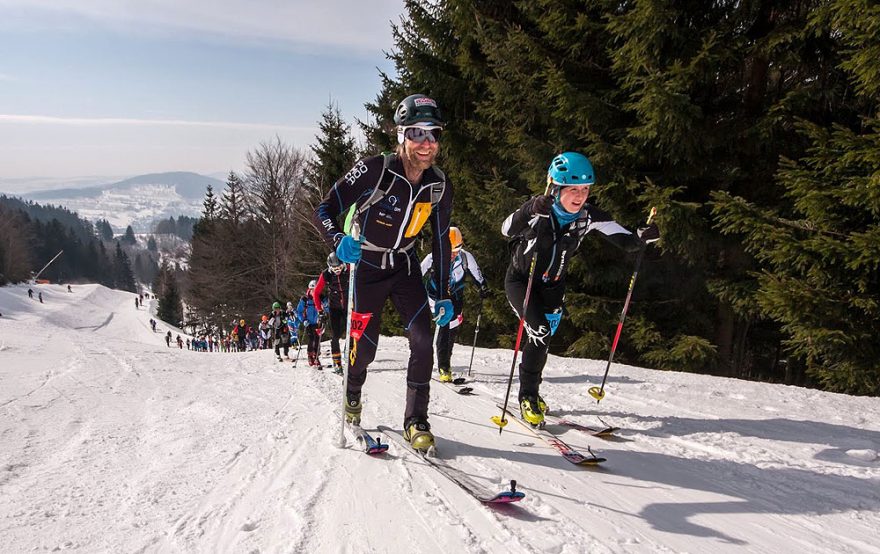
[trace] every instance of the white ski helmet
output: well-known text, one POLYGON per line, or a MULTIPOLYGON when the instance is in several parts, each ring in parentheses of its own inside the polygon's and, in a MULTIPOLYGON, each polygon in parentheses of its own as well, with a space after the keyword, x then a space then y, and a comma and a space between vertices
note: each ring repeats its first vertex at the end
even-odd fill
POLYGON ((308 289, 310 290, 315 289, 317 285, 317 281, 313 279, 308 284, 308 289))
POLYGON ((294 306, 292 305, 294 304, 290 301, 289 300, 286 304, 288 310, 292 310, 294 306))

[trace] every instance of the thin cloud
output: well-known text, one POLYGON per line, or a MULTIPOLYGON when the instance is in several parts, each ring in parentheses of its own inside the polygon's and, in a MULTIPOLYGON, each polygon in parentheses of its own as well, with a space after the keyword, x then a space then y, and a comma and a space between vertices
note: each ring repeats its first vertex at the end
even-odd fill
POLYGON ((79 17, 111 27, 123 27, 127 30, 146 31, 150 28, 160 32, 183 30, 262 41, 271 40, 303 45, 335 46, 365 51, 386 50, 392 47, 390 22, 399 20, 404 8, 402 0, 323 0, 319 2, 303 0, 190 0, 183 2, 177 0, 0 0, 0 8, 9 7, 18 10, 17 26, 27 21, 34 24, 57 22, 60 15, 66 26, 71 25, 70 17, 79 17))
POLYGON ((316 131, 317 127, 305 126, 293 126, 273 124, 239 122, 151 119, 128 118, 85 118, 36 115, 0 114, 0 123, 37 124, 63 125, 74 126, 164 126, 218 128, 252 130, 285 131, 289 132, 316 131))
POLYGON ((10 82, 18 80, 13 76, 5 73, 0 73, 0 81, 5 81, 10 82))

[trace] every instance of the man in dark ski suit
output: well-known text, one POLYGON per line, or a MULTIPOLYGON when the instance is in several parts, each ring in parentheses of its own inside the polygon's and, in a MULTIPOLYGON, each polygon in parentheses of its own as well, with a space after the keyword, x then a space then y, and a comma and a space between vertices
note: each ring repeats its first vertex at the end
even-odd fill
POLYGON ((371 157, 361 160, 333 186, 314 214, 315 223, 343 263, 356 263, 352 330, 353 342, 346 400, 346 419, 352 423, 360 421, 361 405, 360 398, 368 366, 375 356, 383 306, 389 297, 400 316, 409 337, 410 355, 408 366, 404 435, 416 449, 427 450, 435 444, 428 422, 429 391, 433 359, 430 322, 432 318, 417 256, 414 248, 417 235, 425 223, 430 220, 435 278, 442 295, 436 304, 435 315, 443 326, 452 317, 452 305, 447 293, 450 266, 449 231, 453 194, 452 182, 433 164, 439 149, 439 140, 444 124, 434 99, 418 94, 407 97, 397 107, 394 118, 398 133, 398 147, 394 154, 371 157), (360 241, 344 233, 336 220, 354 205, 354 218, 360 228, 360 241))
POLYGON ((313 300, 319 311, 319 317, 322 322, 328 318, 332 335, 331 342, 331 349, 334 372, 341 373, 342 367, 340 345, 339 341, 344 338, 347 324, 346 320, 349 277, 349 271, 348 266, 340 261, 334 252, 329 255, 327 261, 328 268, 322 272, 317 280, 316 286, 313 292, 313 300), (325 290, 329 305, 328 309, 329 315, 324 312, 321 296, 325 290))

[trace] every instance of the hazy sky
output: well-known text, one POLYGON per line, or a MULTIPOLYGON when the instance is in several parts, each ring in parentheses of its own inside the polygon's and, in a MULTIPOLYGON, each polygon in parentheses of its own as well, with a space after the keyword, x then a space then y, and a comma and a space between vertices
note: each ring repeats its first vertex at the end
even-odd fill
POLYGON ((31 177, 127 176, 150 172, 183 170, 210 173, 241 169, 246 152, 277 134, 283 141, 304 149, 313 142, 320 116, 332 97, 348 123, 367 116, 362 104, 373 100, 380 89, 379 70, 394 71, 383 52, 392 49, 390 21, 399 21, 403 0, 12 0, 0 0, 0 191, 31 177))

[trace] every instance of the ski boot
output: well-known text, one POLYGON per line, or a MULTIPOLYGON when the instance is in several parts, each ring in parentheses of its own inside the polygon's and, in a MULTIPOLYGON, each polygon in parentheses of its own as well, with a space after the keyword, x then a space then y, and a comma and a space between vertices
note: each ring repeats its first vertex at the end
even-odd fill
POLYGON ((341 363, 334 363, 333 372, 334 374, 341 375, 343 372, 343 367, 341 363))
POLYGON ((544 413, 540 408, 540 404, 536 396, 530 396, 528 397, 523 397, 520 401, 520 407, 522 418, 527 422, 535 427, 543 427, 544 423, 544 413))
POLYGON ((434 435, 430 432, 430 425, 425 417, 411 417, 405 422, 403 436, 411 445, 413 449, 425 453, 435 445, 434 435))
POLYGON ((538 406, 541 412, 545 415, 549 413, 549 408, 545 401, 541 396, 540 393, 537 397, 538 406))
POLYGON ((350 424, 355 425, 360 425, 361 420, 362 404, 360 400, 360 393, 353 393, 349 392, 346 394, 345 417, 345 421, 350 424))
POLYGON ((453 382, 453 375, 450 369, 441 367, 439 369, 439 380, 442 382, 453 382))

